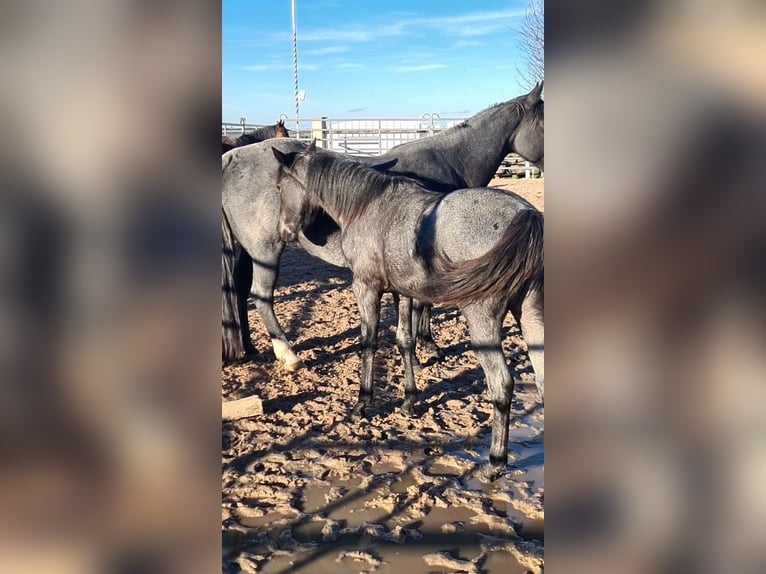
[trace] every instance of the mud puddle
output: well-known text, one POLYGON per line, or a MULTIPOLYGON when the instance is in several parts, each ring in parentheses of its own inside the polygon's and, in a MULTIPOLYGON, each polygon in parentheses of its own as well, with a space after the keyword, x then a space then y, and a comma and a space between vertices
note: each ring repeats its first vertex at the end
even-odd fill
MULTIPOLYGON (((453 452, 459 446, 451 444, 432 451, 429 457, 421 447, 408 455, 392 455, 385 450, 373 451, 361 461, 365 467, 375 467, 379 472, 320 481, 315 479, 298 491, 289 503, 265 508, 253 516, 253 507, 231 509, 228 522, 230 528, 224 532, 224 563, 226 572, 314 572, 319 573, 356 572, 459 572, 516 573, 541 571, 544 541, 542 511, 533 505, 524 512, 523 496, 512 478, 506 475, 488 486, 472 478, 470 470, 477 468, 474 459, 482 461, 483 449, 453 452)), ((534 459, 542 445, 513 445, 521 460, 534 459)))
MULTIPOLYGON (((270 534, 268 543, 242 535, 237 549, 228 551, 230 571, 261 572, 268 574, 299 572, 325 574, 370 572, 387 573, 476 572, 491 572, 517 574, 542 571, 542 553, 531 552, 524 542, 485 533, 489 529, 466 526, 464 519, 451 522, 443 522, 442 529, 434 531, 420 524, 417 530, 404 529, 403 539, 400 543, 391 539, 391 533, 374 525, 369 525, 356 531, 339 534, 333 539, 327 541, 327 524, 319 521, 306 523, 294 528, 270 534)), ((439 521, 456 518, 468 518, 471 513, 459 512, 453 515, 440 517, 439 521)))

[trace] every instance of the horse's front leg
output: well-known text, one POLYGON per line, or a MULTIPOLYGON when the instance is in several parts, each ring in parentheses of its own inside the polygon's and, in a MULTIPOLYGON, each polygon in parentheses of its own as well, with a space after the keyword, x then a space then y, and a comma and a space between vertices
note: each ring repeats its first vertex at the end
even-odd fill
POLYGON ((413 366, 414 350, 414 340, 412 334, 412 299, 408 297, 400 297, 398 301, 398 310, 399 320, 396 335, 396 342, 403 361, 405 380, 405 397, 402 407, 402 412, 408 415, 412 415, 417 393, 417 389, 414 378, 413 366))
POLYGON ((468 322, 472 347, 484 371, 493 406, 492 432, 489 461, 478 473, 478 479, 489 482, 499 477, 505 469, 508 459, 508 437, 511 401, 514 389, 514 381, 502 351, 501 340, 501 329, 503 313, 498 312, 498 306, 487 302, 478 302, 464 308, 462 311, 468 322))
POLYGON ((279 261, 284 247, 284 243, 275 243, 262 248, 258 256, 253 258, 253 271, 252 292, 257 310, 270 337, 276 358, 283 363, 285 370, 292 372, 303 368, 303 363, 293 350, 274 313, 274 287, 278 278, 279 261))
POLYGON ((366 407, 372 402, 373 390, 374 357, 377 345, 377 335, 379 319, 381 292, 373 289, 359 280, 353 280, 352 288, 359 310, 361 322, 361 356, 360 389, 358 401, 354 407, 351 416, 355 419, 365 416, 366 407))
POLYGON ((433 339, 431 328, 431 312, 432 306, 413 299, 412 312, 412 322, 415 329, 415 337, 421 349, 428 359, 438 359, 442 356, 440 350, 433 339))

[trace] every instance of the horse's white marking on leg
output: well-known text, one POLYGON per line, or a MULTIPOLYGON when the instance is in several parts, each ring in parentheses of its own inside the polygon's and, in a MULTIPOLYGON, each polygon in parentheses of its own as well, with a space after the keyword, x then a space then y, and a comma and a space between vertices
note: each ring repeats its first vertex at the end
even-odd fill
POLYGON ((279 339, 272 339, 271 341, 273 346, 274 352, 278 360, 282 361, 286 370, 293 372, 301 369, 304 365, 300 358, 293 352, 288 343, 279 339))

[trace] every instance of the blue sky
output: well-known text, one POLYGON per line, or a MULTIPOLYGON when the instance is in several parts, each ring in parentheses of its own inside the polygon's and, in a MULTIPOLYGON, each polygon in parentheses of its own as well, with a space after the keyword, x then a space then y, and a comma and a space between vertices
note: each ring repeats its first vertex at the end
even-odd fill
MULTIPOLYGON (((521 26, 528 0, 485 0, 478 2, 443 0, 296 0, 298 40, 299 87, 308 93, 300 108, 301 120, 323 115, 333 118, 396 117, 417 117, 432 111, 444 117, 469 116, 493 104, 526 92, 529 88, 516 71, 523 66, 516 30, 521 26)), ((293 79, 290 0, 223 0, 222 57, 222 120, 236 122, 245 115, 249 123, 274 123, 282 112, 294 121, 295 101, 293 79)))

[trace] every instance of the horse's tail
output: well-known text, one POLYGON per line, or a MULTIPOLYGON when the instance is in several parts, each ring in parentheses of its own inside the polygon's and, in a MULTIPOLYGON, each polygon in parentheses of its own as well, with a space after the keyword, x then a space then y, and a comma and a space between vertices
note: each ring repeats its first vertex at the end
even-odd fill
POLYGON ((521 297, 531 288, 541 286, 544 261, 544 215, 535 209, 525 209, 517 213, 502 236, 490 250, 478 258, 456 262, 437 252, 435 266, 437 277, 433 284, 433 299, 461 306, 477 300, 503 294, 512 298, 521 297))
POLYGON ((247 296, 252 280, 252 267, 241 246, 237 245, 225 212, 222 208, 222 358, 226 361, 239 360, 254 351, 250 338, 247 316, 247 296))
POLYGON ((235 284, 234 271, 236 260, 234 237, 225 213, 222 209, 222 359, 227 360, 235 360, 244 356, 244 349, 240 335, 241 331, 239 324, 240 320, 238 291, 235 284))

